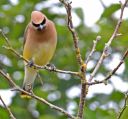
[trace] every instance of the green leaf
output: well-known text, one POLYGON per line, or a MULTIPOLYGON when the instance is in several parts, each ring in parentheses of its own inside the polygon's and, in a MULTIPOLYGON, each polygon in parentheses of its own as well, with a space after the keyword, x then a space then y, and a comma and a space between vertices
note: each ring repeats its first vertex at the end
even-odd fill
POLYGON ((55 119, 57 118, 52 115, 43 115, 38 119, 55 119))
POLYGON ((105 9, 101 16, 101 18, 105 17, 106 18, 110 17, 113 13, 120 9, 120 4, 113 4, 111 5, 105 9))
POLYGON ((126 107, 121 115, 119 119, 127 119, 128 117, 128 106, 126 106, 126 107))
POLYGON ((75 11, 76 13, 82 21, 83 22, 84 21, 84 17, 83 10, 80 8, 76 8, 75 11))
POLYGON ((123 107, 121 112, 120 115, 119 119, 127 119, 128 115, 128 98, 126 99, 126 103, 125 107, 123 107))

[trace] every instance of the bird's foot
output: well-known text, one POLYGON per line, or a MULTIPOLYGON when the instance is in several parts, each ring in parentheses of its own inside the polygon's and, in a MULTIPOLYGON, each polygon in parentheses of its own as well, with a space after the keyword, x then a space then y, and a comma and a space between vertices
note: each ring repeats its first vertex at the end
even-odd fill
POLYGON ((34 64, 33 60, 30 60, 27 65, 30 67, 32 67, 34 64))
POLYGON ((27 92, 21 92, 21 97, 24 98, 32 98, 30 97, 34 94, 32 90, 32 85, 27 85, 27 89, 28 87, 27 91, 24 86, 23 89, 25 91, 27 92), (25 93, 28 92, 30 94, 25 93))
POLYGON ((36 65, 35 67, 33 60, 30 60, 27 64, 26 66, 31 68, 36 69, 36 65))
POLYGON ((54 71, 56 68, 54 64, 47 64, 46 67, 47 65, 50 71, 54 71))

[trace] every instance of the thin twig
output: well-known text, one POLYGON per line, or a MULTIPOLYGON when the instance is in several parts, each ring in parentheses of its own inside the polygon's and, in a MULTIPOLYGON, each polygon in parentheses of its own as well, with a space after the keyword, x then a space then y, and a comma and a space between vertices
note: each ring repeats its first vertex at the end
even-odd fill
POLYGON ((54 109, 62 113, 66 116, 72 119, 74 119, 76 118, 63 109, 57 106, 50 103, 44 99, 35 95, 36 94, 33 94, 29 96, 34 97, 32 98, 36 99, 41 102, 47 105, 52 109, 54 109))
POLYGON ((37 76, 37 80, 38 78, 43 88, 44 83, 43 80, 42 80, 40 75, 38 71, 37 76))
POLYGON ((11 47, 11 45, 8 38, 6 36, 2 30, 1 28, 0 31, 0 32, 4 38, 8 46, 11 47))
POLYGON ((12 52, 18 57, 27 63, 29 63, 29 60, 26 59, 21 55, 14 49, 13 50, 12 46, 3 46, 3 48, 4 48, 11 51, 12 52))
POLYGON ((105 10, 106 6, 102 0, 100 0, 100 2, 103 8, 104 8, 105 10))
POLYGON ((66 69, 66 71, 55 68, 52 69, 51 67, 45 65, 45 66, 40 67, 41 66, 36 66, 38 67, 41 69, 46 69, 46 70, 60 73, 69 74, 77 76, 80 76, 79 72, 67 71, 66 69))
POLYGON ((16 85, 11 79, 10 75, 9 74, 4 72, 5 71, 0 70, 0 74, 7 80, 11 88, 12 86, 12 88, 16 87, 16 85))
POLYGON ((121 4, 121 10, 120 17, 118 21, 114 31, 112 35, 108 41, 105 45, 104 49, 100 58, 93 71, 91 74, 89 81, 90 83, 97 72, 103 61, 108 55, 107 52, 108 54, 108 50, 114 38, 118 36, 118 32, 121 24, 122 22, 123 12, 124 14, 124 8, 125 8, 128 1, 128 0, 126 0, 124 4, 121 4))
POLYGON ((94 39, 93 41, 93 45, 92 49, 85 62, 86 62, 86 65, 88 63, 96 49, 96 46, 98 42, 99 40, 100 42, 101 36, 97 36, 95 41, 94 39))
POLYGON ((113 40, 117 35, 118 37, 118 32, 121 25, 124 11, 124 9, 126 6, 128 2, 128 0, 125 0, 125 3, 123 5, 120 1, 121 7, 121 11, 120 16, 118 20, 117 24, 113 33, 106 45, 106 47, 109 47, 111 44, 113 40))
MULTIPOLYGON (((118 117, 116 118, 119 119, 124 115, 126 108, 128 108, 128 92, 126 92, 125 97, 124 106, 123 107, 119 113, 118 117)), ((124 119, 123 117, 122 119, 124 119)), ((127 113, 127 112, 126 111, 126 113, 127 113)))
POLYGON ((10 118, 12 119, 16 119, 12 113, 10 109, 10 107, 9 109, 0 95, 0 99, 5 108, 9 114, 10 118))
POLYGON ((39 101, 43 103, 44 104, 48 105, 49 107, 58 111, 62 113, 68 117, 72 119, 74 119, 76 118, 68 113, 68 112, 61 108, 55 105, 54 105, 51 103, 40 97, 35 95, 36 94, 30 93, 25 91, 15 84, 15 82, 11 79, 12 78, 7 76, 9 75, 5 74, 1 69, 0 72, 3 72, 1 73, 4 77, 9 83, 10 84, 11 83, 12 88, 13 86, 13 90, 19 91, 24 93, 39 101))
POLYGON ((127 49, 124 54, 121 60, 117 66, 106 76, 106 78, 101 81, 97 81, 97 80, 93 82, 89 83, 86 84, 88 85, 92 85, 97 84, 106 83, 108 80, 109 79, 112 77, 119 68, 124 62, 125 58, 128 57, 128 49, 127 49))

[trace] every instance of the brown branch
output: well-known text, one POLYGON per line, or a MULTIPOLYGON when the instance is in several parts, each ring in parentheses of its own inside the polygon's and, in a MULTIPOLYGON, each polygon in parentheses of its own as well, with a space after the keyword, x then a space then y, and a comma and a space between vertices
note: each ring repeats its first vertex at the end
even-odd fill
POLYGON ((121 4, 121 10, 120 17, 118 21, 114 31, 112 35, 108 41, 105 45, 104 49, 100 58, 93 71, 91 74, 90 79, 89 77, 89 81, 90 83, 97 72, 103 61, 108 55, 108 51, 111 44, 114 39, 114 38, 118 36, 118 32, 122 22, 123 12, 124 14, 124 7, 125 9, 127 2, 128 4, 128 0, 125 0, 125 3, 123 4, 121 4))
POLYGON ((7 80, 11 88, 12 87, 13 88, 17 86, 11 79, 10 75, 9 74, 4 72, 5 71, 0 70, 0 74, 7 80))
POLYGON ((97 84, 106 83, 116 72, 119 68, 124 62, 125 58, 128 57, 128 49, 127 49, 124 54, 121 60, 117 66, 106 76, 106 78, 101 81, 97 81, 97 80, 93 82, 89 83, 86 84, 88 85, 92 85, 97 84))
POLYGON ((76 118, 68 113, 68 112, 61 108, 55 105, 54 105, 51 103, 40 97, 35 95, 36 94, 30 93, 25 91, 15 84, 15 82, 11 79, 12 78, 7 76, 9 75, 5 74, 1 69, 0 72, 3 72, 1 74, 9 83, 10 84, 11 83, 12 88, 13 86, 13 90, 19 91, 24 93, 39 101, 44 104, 45 104, 51 108, 56 110, 62 113, 68 117, 72 119, 74 119, 76 118))
POLYGON ((64 4, 67 14, 67 22, 68 28, 72 35, 74 43, 75 51, 77 60, 80 65, 84 65, 82 64, 84 63, 81 56, 79 47, 78 46, 78 42, 79 38, 77 34, 73 25, 72 18, 71 10, 72 8, 71 3, 73 2, 66 2, 66 0, 58 0, 63 4, 64 4))
POLYGON ((31 94, 33 95, 28 95, 34 98, 35 99, 36 99, 41 102, 47 105, 52 109, 56 109, 55 110, 60 112, 63 113, 63 114, 71 119, 75 119, 76 118, 63 109, 57 106, 50 103, 44 99, 35 95, 36 94, 31 94))
POLYGON ((80 76, 79 72, 67 71, 61 70, 56 68, 52 68, 48 66, 41 66, 43 67, 37 66, 38 67, 40 68, 38 69, 46 69, 46 70, 60 73, 68 74, 78 76, 80 76))
POLYGON ((12 119, 16 119, 12 113, 10 109, 10 107, 9 109, 0 95, 0 99, 3 105, 9 114, 10 118, 12 119))
POLYGON ((79 38, 76 31, 75 30, 74 26, 73 25, 72 18, 72 14, 71 12, 72 8, 71 3, 73 3, 65 0, 59 0, 65 7, 67 14, 67 25, 70 32, 71 32, 74 43, 75 50, 76 56, 77 61, 80 66, 81 72, 80 70, 81 85, 81 92, 79 104, 79 107, 77 115, 77 119, 82 119, 83 117, 83 113, 85 102, 85 100, 87 92, 88 87, 86 85, 86 75, 85 77, 86 73, 86 65, 83 60, 81 56, 80 49, 78 45, 78 42, 79 38))
POLYGON ((86 96, 88 88, 87 90, 87 86, 86 83, 87 82, 81 84, 81 92, 79 104, 79 107, 77 115, 77 119, 83 119, 83 114, 85 103, 86 96))

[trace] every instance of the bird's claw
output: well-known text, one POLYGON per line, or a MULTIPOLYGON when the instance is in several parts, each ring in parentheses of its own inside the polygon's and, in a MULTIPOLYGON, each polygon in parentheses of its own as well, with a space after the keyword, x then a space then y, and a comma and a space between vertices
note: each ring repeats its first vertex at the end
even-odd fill
POLYGON ((47 64, 46 67, 47 65, 50 71, 54 71, 56 68, 54 64, 47 64))
POLYGON ((34 64, 33 60, 30 60, 27 65, 28 67, 32 67, 34 64))

